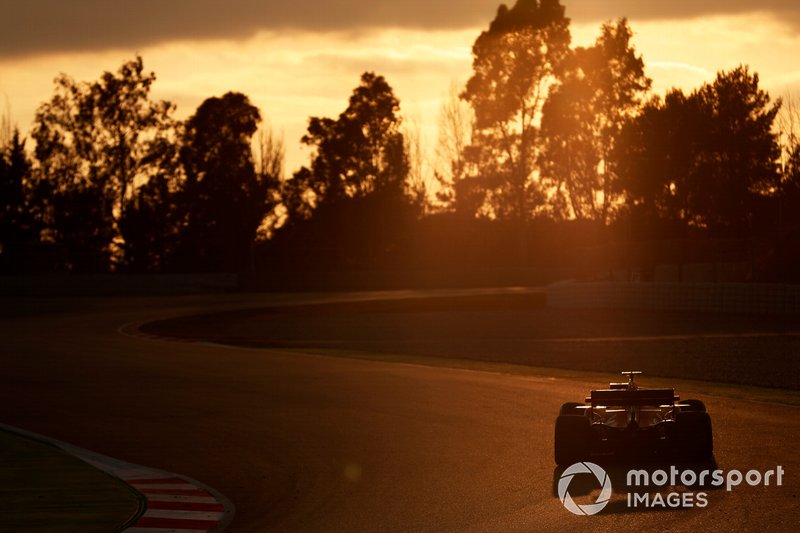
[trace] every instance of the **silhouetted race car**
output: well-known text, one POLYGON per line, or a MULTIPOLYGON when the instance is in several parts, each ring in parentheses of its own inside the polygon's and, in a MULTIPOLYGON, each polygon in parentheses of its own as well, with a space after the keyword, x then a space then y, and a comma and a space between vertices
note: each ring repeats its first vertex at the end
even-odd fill
POLYGON ((713 442, 710 418, 702 400, 686 400, 681 403, 673 388, 640 388, 634 378, 642 372, 621 372, 629 378, 625 383, 611 383, 608 389, 593 390, 583 403, 565 403, 561 408, 555 427, 555 460, 558 465, 568 465, 598 456, 614 456, 626 458, 655 456, 685 461, 703 461, 712 458, 713 442))

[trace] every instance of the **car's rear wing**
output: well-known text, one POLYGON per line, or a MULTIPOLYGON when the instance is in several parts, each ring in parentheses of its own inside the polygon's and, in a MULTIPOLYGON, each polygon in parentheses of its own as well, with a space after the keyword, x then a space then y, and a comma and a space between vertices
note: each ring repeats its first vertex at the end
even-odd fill
POLYGON ((611 406, 630 405, 673 405, 679 401, 679 396, 675 395, 674 389, 638 389, 632 390, 610 389, 591 390, 591 396, 586 397, 586 403, 590 403, 594 406, 599 405, 611 406))

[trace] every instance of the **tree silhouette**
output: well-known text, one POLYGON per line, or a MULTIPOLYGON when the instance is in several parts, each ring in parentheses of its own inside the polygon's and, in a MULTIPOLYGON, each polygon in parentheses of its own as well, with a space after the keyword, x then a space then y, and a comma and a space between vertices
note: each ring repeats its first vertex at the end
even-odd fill
POLYGON ((336 119, 313 117, 309 120, 308 132, 302 139, 303 143, 314 148, 311 165, 300 169, 286 185, 285 202, 290 217, 287 226, 279 232, 272 248, 312 268, 323 262, 330 268, 363 268, 376 266, 396 251, 409 221, 414 219, 420 206, 410 201, 407 180, 409 166, 399 112, 399 103, 391 87, 382 76, 368 71, 362 75, 360 82, 351 95, 347 109, 336 119))
POLYGON ((230 92, 220 97, 213 97, 204 101, 186 123, 180 156, 186 178, 182 191, 182 200, 186 215, 179 255, 185 269, 220 271, 238 271, 250 268, 252 247, 258 229, 265 217, 274 207, 273 191, 278 187, 279 176, 263 175, 255 170, 251 141, 261 119, 258 109, 241 93, 230 92))
POLYGON ((779 123, 782 139, 783 155, 781 169, 781 181, 777 196, 777 216, 776 241, 774 262, 775 278, 780 281, 800 282, 800 212, 800 106, 794 96, 790 95, 785 100, 779 116, 779 123))
POLYGON ((767 198, 780 188, 778 168, 780 149, 773 125, 781 101, 771 104, 769 95, 759 88, 759 77, 743 66, 728 72, 720 72, 713 84, 706 84, 688 96, 677 90, 671 91, 663 102, 657 98, 647 104, 640 116, 629 122, 624 128, 617 152, 621 179, 620 184, 625 190, 631 208, 696 227, 732 231, 742 235, 752 229, 754 220, 767 198))
POLYGON ((779 139, 782 150, 782 174, 785 176, 795 173, 796 158, 800 152, 800 101, 795 94, 789 93, 782 97, 781 109, 776 117, 776 122, 778 129, 779 139))
POLYGON ((475 112, 475 130, 467 152, 469 160, 479 168, 479 175, 486 198, 484 208, 494 217, 525 221, 544 203, 544 193, 534 177, 537 156, 541 143, 539 136, 539 119, 548 89, 568 53, 570 40, 569 21, 564 15, 564 8, 558 0, 518 0, 511 9, 502 4, 489 28, 478 37, 473 46, 473 74, 461 96, 472 105, 475 112))
POLYGON ((185 180, 179 158, 179 147, 176 142, 164 141, 158 150, 154 150, 154 157, 157 157, 158 171, 145 183, 138 187, 126 210, 125 216, 120 222, 121 234, 124 240, 124 270, 135 272, 161 272, 174 270, 180 266, 178 255, 187 208, 183 201, 182 190, 185 180))
POLYGON ((65 267, 75 270, 108 270, 113 255, 119 260, 122 250, 118 245, 119 223, 125 216, 137 181, 145 181, 159 169, 154 153, 171 134, 174 125, 171 116, 173 105, 168 102, 152 102, 148 96, 156 75, 144 72, 142 58, 137 56, 134 60, 124 63, 116 74, 105 72, 97 82, 79 84, 66 75, 57 77, 55 95, 38 109, 32 136, 36 143, 35 151, 40 179, 49 189, 47 220, 52 240, 66 248, 65 267))
POLYGON ((719 74, 713 84, 703 86, 696 95, 704 114, 709 120, 709 135, 705 144, 707 148, 699 159, 696 185, 699 191, 690 198, 690 206, 698 224, 734 227, 742 230, 751 226, 755 204, 776 190, 779 185, 778 164, 780 153, 777 137, 772 128, 781 104, 779 100, 771 105, 769 94, 759 88, 759 76, 742 66, 719 74))
POLYGON ((475 217, 484 201, 484 193, 480 189, 480 182, 476 168, 471 168, 466 157, 466 149, 471 143, 471 135, 474 122, 474 116, 471 106, 460 97, 460 90, 457 85, 452 84, 447 95, 441 103, 438 120, 438 136, 435 155, 436 154, 435 177, 441 187, 437 194, 437 199, 460 218, 471 218, 475 217))
POLYGON ((567 61, 559 84, 551 90, 543 108, 542 129, 545 144, 541 166, 545 183, 555 190, 553 201, 556 216, 562 218, 590 219, 607 224, 614 201, 616 170, 612 155, 624 121, 637 112, 641 103, 641 95, 649 89, 652 81, 644 75, 644 64, 631 45, 632 31, 624 18, 614 23, 604 23, 600 35, 593 46, 577 48, 567 61))
POLYGON ((26 252, 38 239, 40 229, 32 201, 34 192, 31 173, 32 167, 25 150, 25 140, 20 138, 19 132, 15 130, 12 134, 6 145, 0 145, 0 271, 20 271, 26 252))
POLYGON ((424 212, 431 207, 427 177, 428 160, 426 151, 423 145, 423 136, 421 124, 418 116, 405 117, 401 133, 404 144, 403 148, 406 160, 407 171, 405 181, 406 193, 412 201, 419 205, 421 211, 424 212))
POLYGON ((623 127, 615 152, 620 179, 617 185, 625 193, 629 209, 641 223, 651 226, 659 220, 667 221, 676 228, 686 227, 691 216, 688 210, 689 196, 695 189, 691 183, 695 178, 695 159, 702 150, 707 134, 708 123, 702 115, 698 100, 686 96, 682 91, 674 89, 668 92, 664 100, 655 97, 644 105, 639 115, 623 127))
POLYGON ((362 75, 360 84, 351 95, 347 109, 337 119, 314 117, 309 119, 308 133, 301 139, 303 143, 316 149, 310 169, 300 169, 296 177, 312 190, 317 204, 349 197, 363 196, 383 188, 403 189, 408 171, 408 163, 404 147, 403 136, 400 131, 399 102, 385 79, 371 72, 367 72, 362 75))

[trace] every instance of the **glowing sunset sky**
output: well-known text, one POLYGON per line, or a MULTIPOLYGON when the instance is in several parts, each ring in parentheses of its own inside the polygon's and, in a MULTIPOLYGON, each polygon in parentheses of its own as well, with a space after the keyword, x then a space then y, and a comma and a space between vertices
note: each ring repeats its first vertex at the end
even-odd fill
MULTIPOLYGON (((52 95, 54 76, 63 71, 78 80, 96 80, 104 70, 114 71, 137 52, 143 55, 146 69, 158 74, 152 96, 171 100, 178 105, 178 118, 187 117, 207 97, 234 90, 247 94, 274 128, 285 135, 289 172, 306 162, 307 155, 299 144, 309 116, 338 116, 363 71, 372 70, 385 76, 399 97, 404 114, 422 122, 424 143, 434 143, 439 102, 453 81, 464 82, 470 75, 472 42, 494 17, 499 0, 448 1, 444 0, 366 0, 279 2, 272 0, 140 0, 133 2, 106 0, 32 0, 20 2, 4 1, 0 26, 0 97, 8 100, 12 120, 27 133, 38 105, 52 95)), ((775 97, 800 92, 800 6, 796 0, 769 0, 756 3, 737 0, 646 2, 631 0, 562 0, 572 21, 573 44, 591 44, 602 21, 627 15, 635 33, 634 44, 643 56, 656 93, 674 85, 688 90, 713 79, 717 70, 748 64, 761 75, 762 84, 775 97)))

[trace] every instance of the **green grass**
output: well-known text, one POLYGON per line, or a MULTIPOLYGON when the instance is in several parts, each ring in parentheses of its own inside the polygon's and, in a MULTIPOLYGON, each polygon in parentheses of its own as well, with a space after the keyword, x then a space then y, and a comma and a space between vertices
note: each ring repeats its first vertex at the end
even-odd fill
POLYGON ((106 533, 120 530, 139 514, 141 507, 140 496, 128 485, 51 445, 33 440, 10 432, 0 430, 0 532, 29 532, 33 533, 56 532, 106 533))

